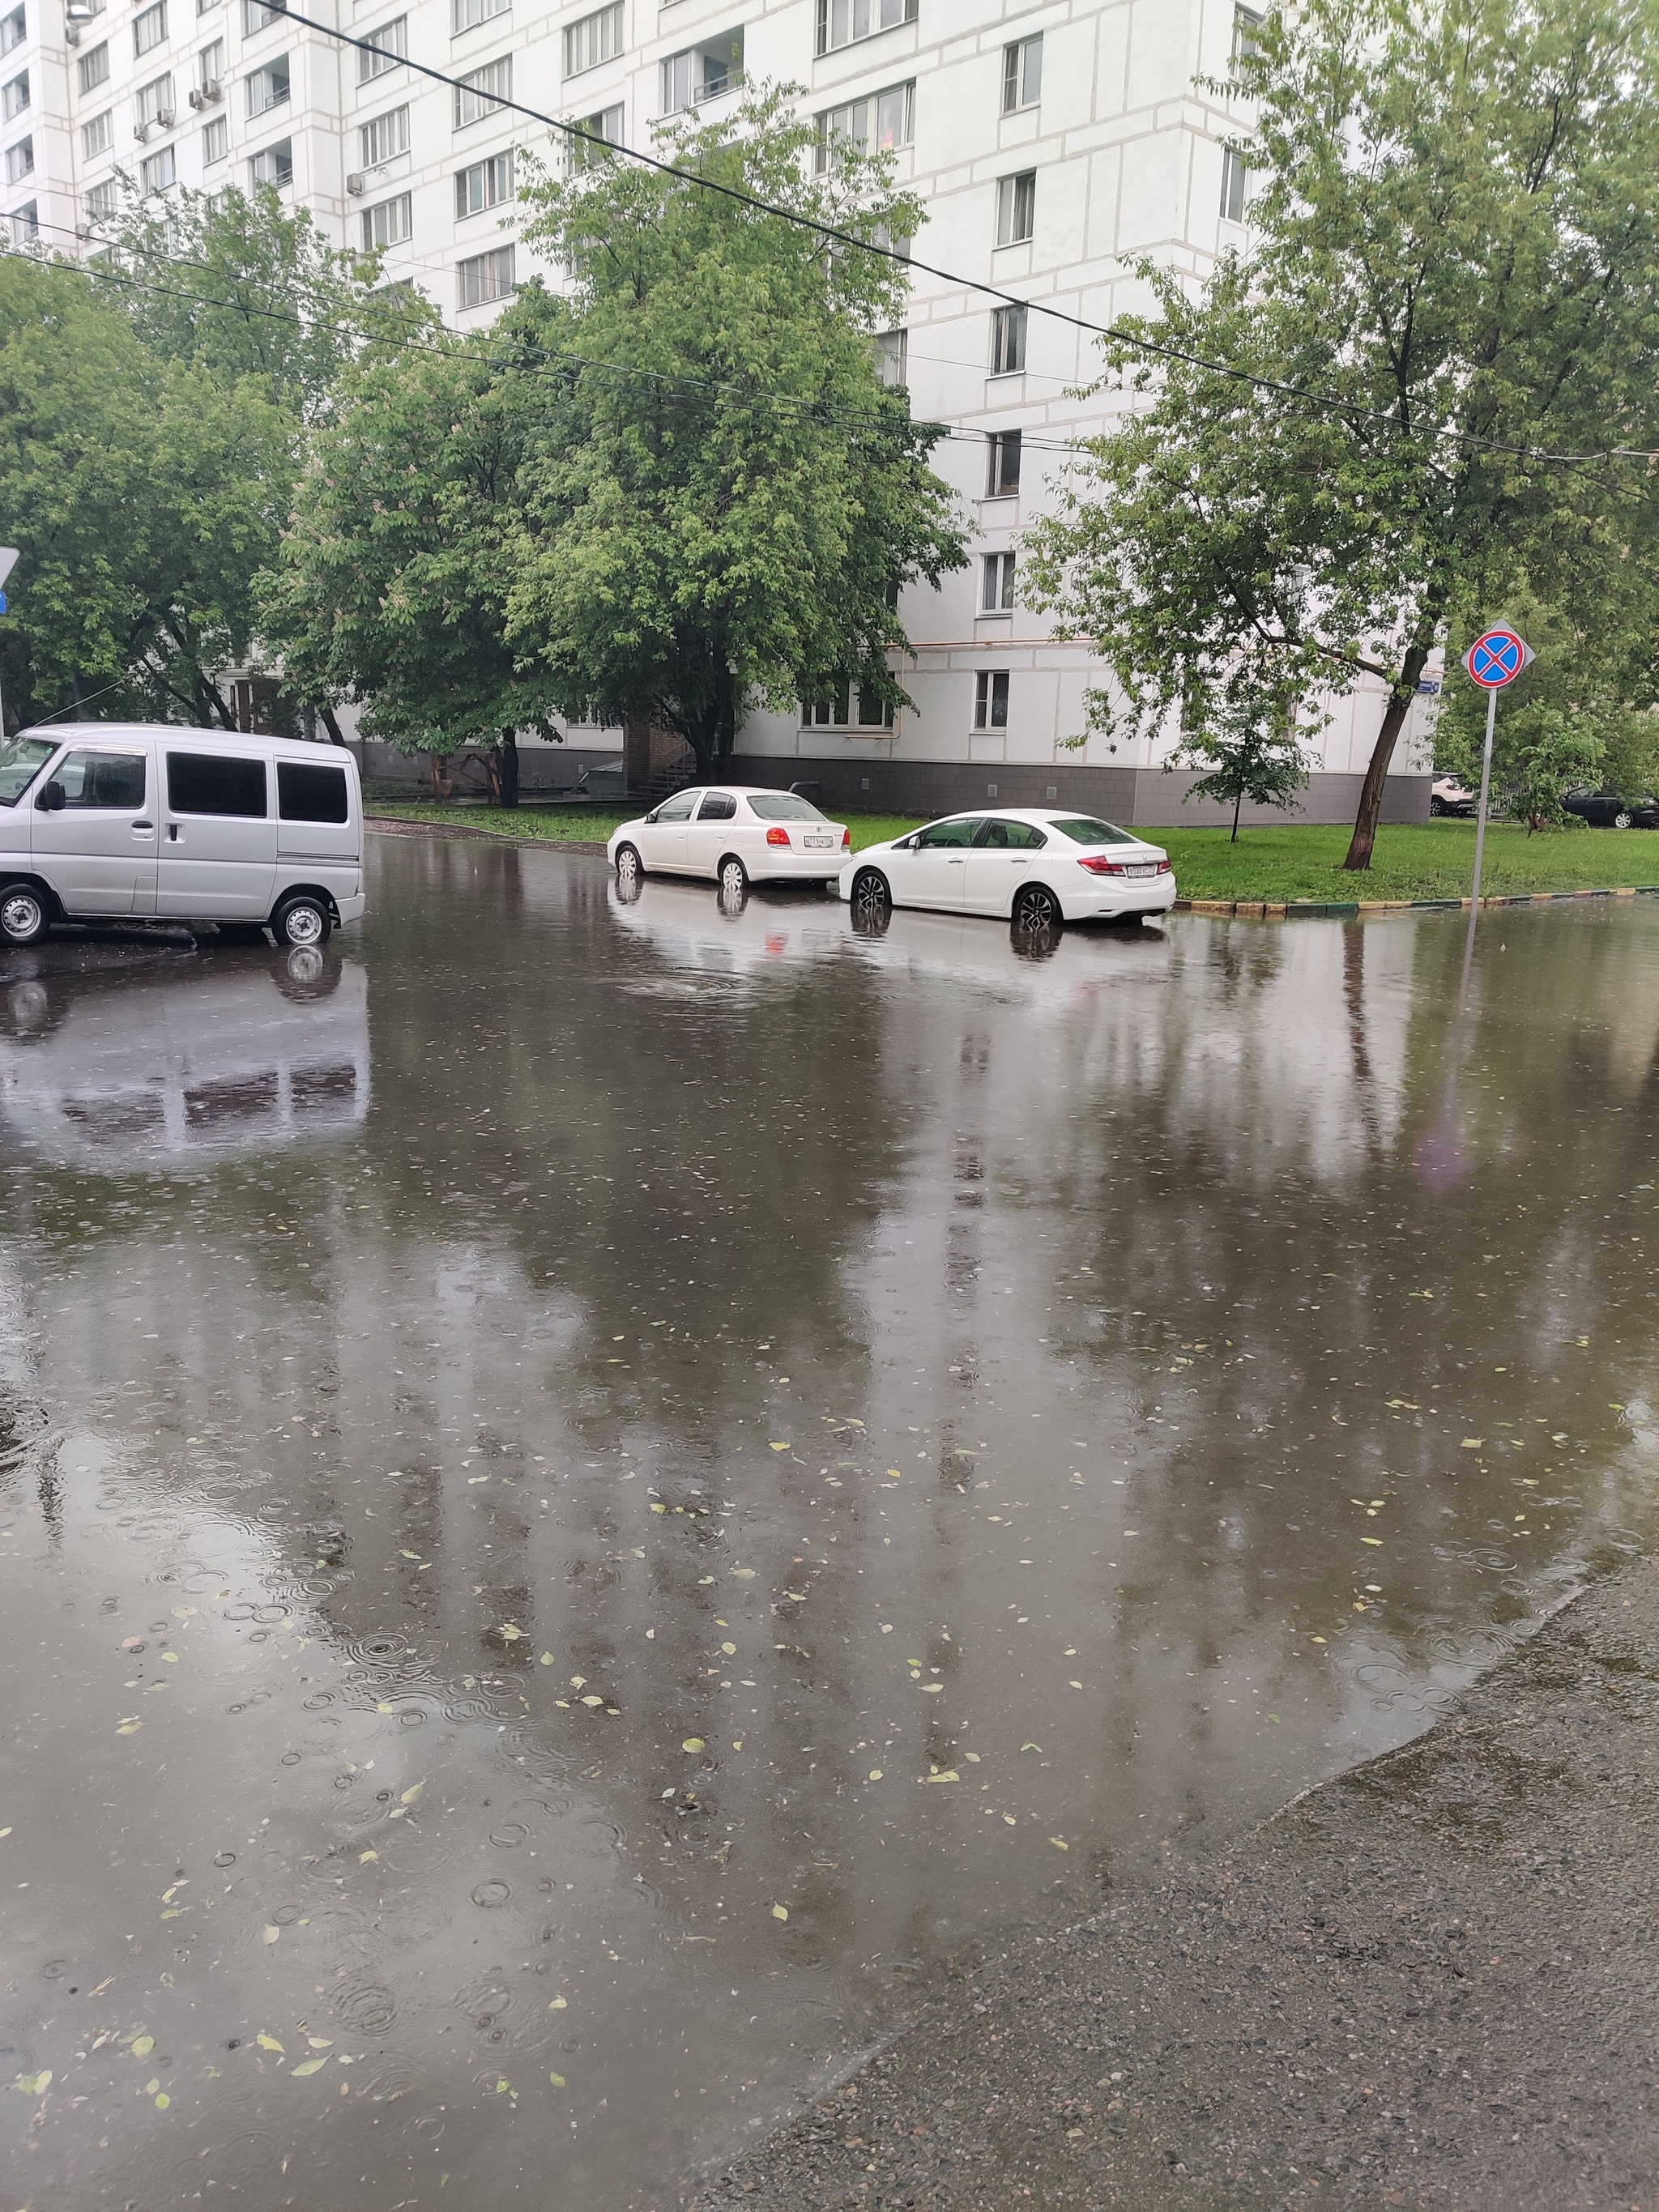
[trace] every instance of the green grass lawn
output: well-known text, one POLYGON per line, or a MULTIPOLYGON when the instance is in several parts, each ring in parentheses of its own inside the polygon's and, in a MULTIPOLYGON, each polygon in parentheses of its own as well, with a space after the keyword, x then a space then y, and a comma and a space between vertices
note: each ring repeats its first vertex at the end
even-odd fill
MULTIPOLYGON (((1170 851, 1182 896, 1199 899, 1330 901, 1446 898, 1467 896, 1472 879, 1474 824, 1447 819, 1421 825, 1387 826, 1379 830, 1372 868, 1364 874, 1346 874, 1340 866, 1351 834, 1346 825, 1279 824, 1243 830, 1234 845, 1224 829, 1141 827, 1141 834, 1170 851)), ((1549 890, 1598 889, 1659 884, 1659 832, 1576 830, 1529 836, 1519 824, 1495 823, 1488 829, 1482 889, 1492 895, 1549 890)), ((502 809, 486 805, 369 801, 371 814, 465 824, 532 841, 602 842, 638 807, 578 803, 502 809)), ((913 817, 846 814, 855 851, 904 832, 916 824, 913 817)))

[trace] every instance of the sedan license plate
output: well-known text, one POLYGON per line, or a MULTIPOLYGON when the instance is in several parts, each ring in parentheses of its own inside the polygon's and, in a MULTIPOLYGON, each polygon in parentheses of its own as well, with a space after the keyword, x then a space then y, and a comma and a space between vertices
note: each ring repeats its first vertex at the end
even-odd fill
POLYGON ((1159 872, 1156 863, 1149 865, 1133 865, 1127 866, 1124 872, 1127 877, 1142 878, 1155 877, 1159 872))
POLYGON ((833 840, 827 836, 811 836, 808 835, 802 840, 805 849, 825 850, 833 848, 833 840))

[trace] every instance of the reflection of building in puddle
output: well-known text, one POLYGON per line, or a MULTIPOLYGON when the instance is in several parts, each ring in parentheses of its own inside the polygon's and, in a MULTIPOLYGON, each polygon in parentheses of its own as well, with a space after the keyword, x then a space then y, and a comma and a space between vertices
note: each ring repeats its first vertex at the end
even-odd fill
POLYGON ((83 1166, 127 1166, 148 1158, 233 1152, 289 1143, 360 1124, 368 1111, 370 1085, 366 971, 308 948, 272 959, 192 963, 168 973, 37 975, 13 985, 0 1012, 0 1117, 13 1142, 83 1166))

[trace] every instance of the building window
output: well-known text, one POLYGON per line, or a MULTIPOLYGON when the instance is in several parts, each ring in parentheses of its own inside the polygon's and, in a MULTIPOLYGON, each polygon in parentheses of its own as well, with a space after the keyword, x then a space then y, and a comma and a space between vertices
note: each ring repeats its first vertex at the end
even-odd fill
POLYGON ((80 58, 77 63, 77 76, 80 93, 83 95, 108 81, 110 71, 108 47, 105 42, 80 58))
POLYGON ((1002 112, 1006 114, 1038 105, 1041 96, 1044 36, 1040 33, 1008 45, 1004 51, 1002 112))
POLYGON ((360 127, 360 166, 366 169, 376 167, 410 149, 409 106, 404 105, 372 119, 360 127))
POLYGON ((890 88, 872 97, 820 113, 817 119, 816 168, 821 173, 832 167, 839 146, 848 143, 862 150, 902 149, 915 143, 915 86, 914 82, 890 88))
POLYGON ((157 3, 143 10, 133 20, 134 53, 139 58, 145 56, 165 42, 167 33, 165 0, 157 0, 157 3))
POLYGON ((206 125, 202 132, 202 157, 204 167, 212 165, 227 158, 228 148, 228 129, 227 118, 220 116, 206 125))
POLYGON ((511 58, 507 55, 465 75, 456 86, 453 95, 453 126, 459 130, 496 112, 503 100, 510 99, 512 91, 511 58))
POLYGON ((1237 223, 1243 222, 1248 184, 1248 169, 1241 156, 1231 149, 1224 149, 1220 203, 1220 214, 1223 219, 1237 223))
POLYGON ((999 247, 1030 241, 1035 233, 1036 172, 1027 172, 999 179, 997 192, 996 243, 999 247))
POLYGON ((566 140, 568 165, 572 170, 578 170, 597 156, 598 148, 591 142, 599 141, 611 147, 623 145, 625 125, 625 107, 620 103, 576 120, 576 128, 587 135, 585 138, 573 136, 566 140))
POLYGON ((224 74, 224 44, 222 39, 216 39, 202 48, 195 58, 194 72, 198 89, 209 98, 216 97, 218 86, 224 74))
POLYGON ((509 150, 470 167, 455 175, 456 216, 459 220, 511 201, 514 197, 513 155, 509 150))
POLYGON ((878 380, 884 386, 893 389, 904 387, 908 383, 908 331, 901 330, 877 335, 873 342, 875 364, 878 380))
POLYGON ((246 107, 249 117, 256 117, 289 101, 290 95, 290 58, 283 54, 246 77, 246 107))
POLYGON ((8 183, 14 185, 21 181, 33 173, 34 167, 34 155, 32 135, 25 137, 6 150, 5 161, 8 183))
POLYGON ((242 0, 242 21, 244 36, 254 36, 285 14, 286 0, 242 0))
POLYGON ((107 110, 82 125, 83 158, 89 160, 110 149, 112 143, 112 111, 107 110))
POLYGON ((170 188, 176 181, 176 167, 174 149, 170 145, 140 161, 140 183, 142 191, 148 195, 170 188))
POLYGON ((21 246, 38 240, 40 228, 37 202, 30 201, 12 214, 11 218, 14 245, 21 246))
POLYGON ((999 613, 1012 611, 1015 603, 1015 582, 1017 556, 1012 550, 984 555, 982 564, 982 612, 999 613))
POLYGON ((623 52, 624 44, 624 15, 623 0, 614 0, 614 4, 606 6, 565 28, 563 34, 563 76, 567 80, 611 60, 623 52))
POLYGON ((821 55, 891 27, 917 21, 919 0, 817 0, 817 52, 821 55))
POLYGON ((457 264, 458 305, 462 310, 489 304, 509 296, 514 289, 514 248, 509 246, 463 260, 457 264))
POLYGON ((1231 60, 1235 66, 1255 57, 1259 51, 1261 29, 1264 20, 1261 12, 1243 5, 1236 5, 1234 11, 1231 52, 1231 60))
POLYGON ((409 192, 387 199, 363 211, 361 219, 361 239, 363 252, 374 252, 405 241, 410 237, 412 228, 412 200, 409 192))
POLYGON ((140 88, 135 96, 135 118, 137 126, 141 131, 154 126, 171 127, 174 111, 173 80, 170 72, 140 88))
POLYGON ((512 0, 453 0, 453 23, 454 34, 458 35, 465 31, 509 11, 512 0))
POLYGON ((0 88, 0 116, 8 122, 29 108, 30 103, 30 82, 27 70, 24 70, 0 88))
POLYGON ((1005 671, 981 670, 975 672, 974 726, 976 730, 1006 729, 1008 723, 1009 674, 1005 671))
POLYGON ((725 95, 743 80, 743 33, 739 31, 699 47, 687 49, 663 61, 661 112, 669 116, 725 95))
POLYGON ((117 185, 114 179, 103 181, 89 189, 86 196, 86 208, 88 217, 94 220, 106 219, 114 215, 117 205, 117 185))
POLYGON ((364 49, 358 50, 358 78, 360 84, 375 80, 395 68, 407 56, 407 16, 399 17, 373 32, 364 33, 364 49))
POLYGON ((894 726, 895 714, 892 706, 873 699, 866 702, 860 693, 849 684, 842 684, 824 696, 801 702, 801 722, 803 728, 856 728, 890 730, 894 726))
POLYGON ((1024 305, 1000 307, 993 311, 991 373, 994 376, 1022 373, 1025 368, 1028 310, 1024 305))
POLYGON ((1016 495, 1019 490, 1022 453, 1022 431, 1016 429, 990 434, 988 441, 988 462, 987 496, 995 498, 1016 495))
POLYGON ((21 5, 0 20, 0 55, 9 53, 22 43, 27 34, 25 9, 21 5))
POLYGON ((267 185, 281 190, 291 186, 293 177, 292 139, 283 139, 263 149, 249 161, 250 180, 252 186, 267 185))

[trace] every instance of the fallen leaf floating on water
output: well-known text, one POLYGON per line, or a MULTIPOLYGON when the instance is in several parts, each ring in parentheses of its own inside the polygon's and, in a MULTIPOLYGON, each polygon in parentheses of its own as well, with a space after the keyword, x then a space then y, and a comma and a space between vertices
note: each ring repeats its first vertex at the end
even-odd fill
POLYGON ((782 1905, 775 1904, 771 1910, 773 1917, 781 1922, 786 1921, 790 1917, 787 1909, 782 1905))
POLYGON ((400 1802, 405 1805, 412 1803, 424 1788, 423 1781, 413 1785, 403 1792, 400 1802))
POLYGON ((786 1442, 773 1442, 769 1447, 775 1452, 782 1452, 790 1449, 789 1444, 786 1442))
POLYGON ((279 1940, 280 1929, 276 1924, 266 1923, 263 1930, 263 1940, 268 1945, 275 1944, 279 1940))
POLYGON ((320 2056, 303 2062, 291 2069, 292 2078, 301 2078, 313 2075, 328 2063, 326 2056, 320 2056))
POLYGON ((115 1730, 118 1735, 128 1736, 137 1732, 143 1723, 137 1717, 131 1717, 123 1719, 115 1730))
POLYGON ((510 1642, 520 1639, 524 1632, 516 1626, 510 1623, 502 1626, 499 1632, 503 1639, 510 1642))
POLYGON ((683 1750, 689 1753, 697 1753, 704 1750, 706 1747, 705 1740, 700 1737, 692 1736, 684 1740, 682 1746, 683 1750))
POLYGON ((19 2075, 15 2086, 27 2095, 42 2095, 53 2080, 52 2069, 47 2069, 33 2075, 19 2075))
POLYGON ((141 2058, 149 2055, 155 2049, 155 2038, 145 2033, 135 2038, 130 2047, 131 2056, 141 2058))
POLYGON ((1465 1437, 1462 1442, 1462 1448, 1468 1449, 1479 1449, 1483 1448, 1483 1440, 1479 1438, 1465 1437))
POLYGON ((568 2008, 568 2000, 561 1995, 550 2001, 549 2009, 562 2009, 568 2008))
POLYGON ((279 2040, 265 2033, 262 2032, 258 2034, 256 2040, 259 2047, 266 2051, 285 2055, 284 2047, 279 2040))
POLYGON ((562 2089, 567 2086, 565 2077, 556 2072, 550 2072, 549 2080, 551 2086, 562 2089))

